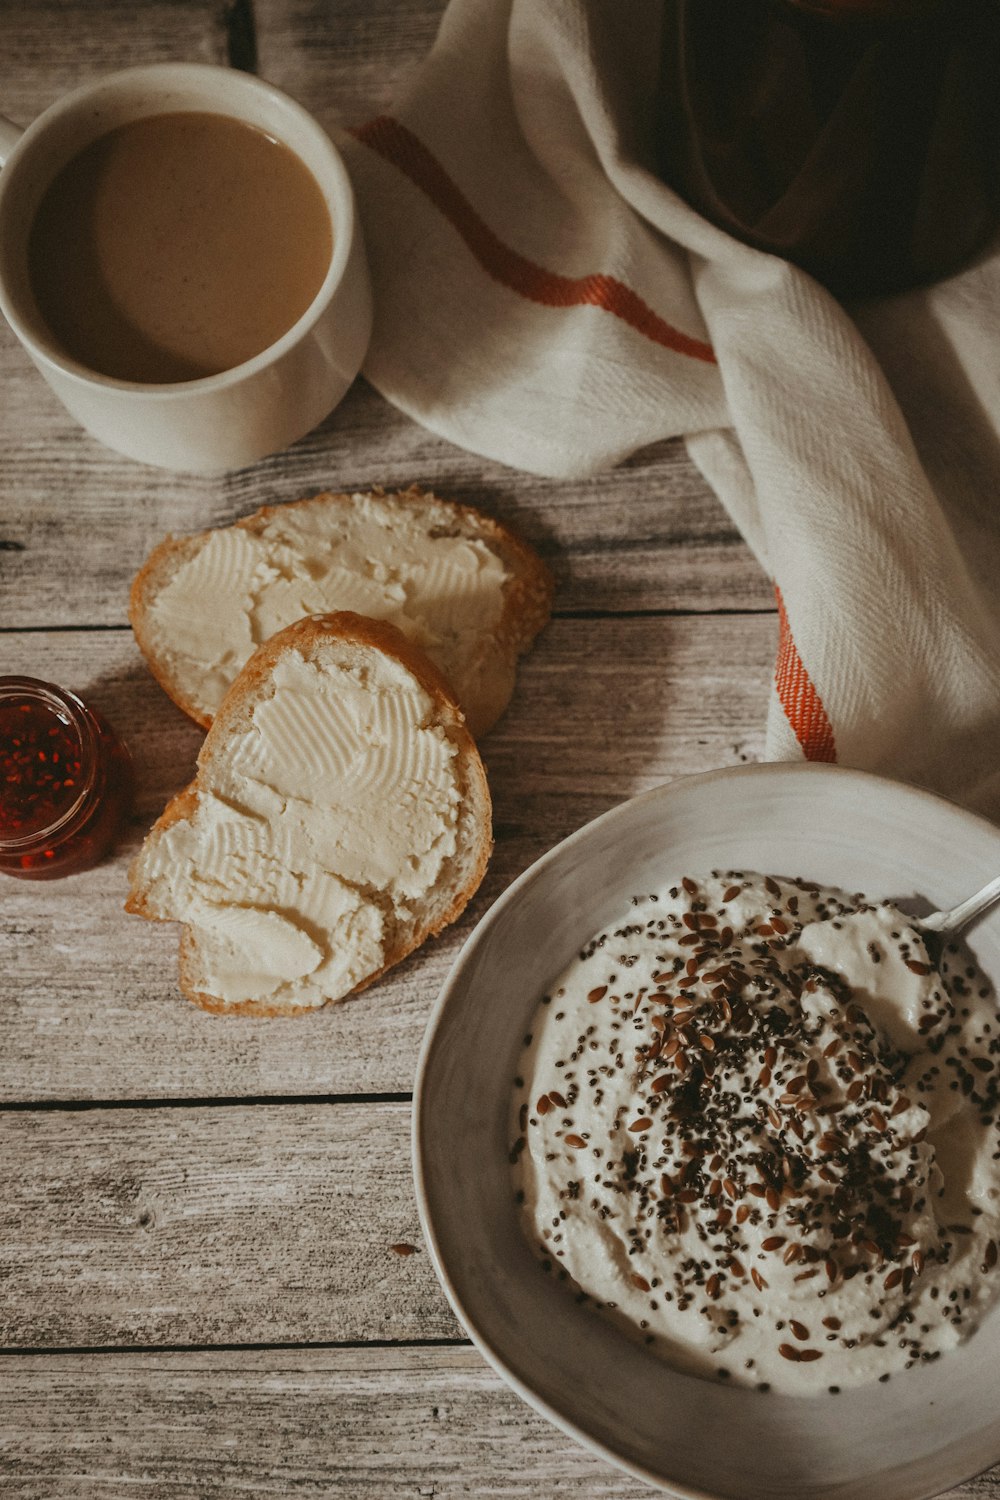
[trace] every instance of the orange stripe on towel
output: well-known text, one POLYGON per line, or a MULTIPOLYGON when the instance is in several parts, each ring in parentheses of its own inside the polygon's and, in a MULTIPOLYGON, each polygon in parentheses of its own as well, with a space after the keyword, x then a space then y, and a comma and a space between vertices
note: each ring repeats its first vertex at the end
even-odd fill
POLYGON ((837 757, 833 729, 821 699, 806 670, 794 641, 781 592, 775 587, 779 618, 779 643, 775 671, 775 686, 782 707, 808 761, 836 763, 837 757))
POLYGON ((457 232, 483 269, 496 281, 532 301, 551 307, 593 305, 612 313, 654 343, 703 362, 716 363, 711 345, 681 332, 660 318, 636 292, 613 276, 602 273, 573 278, 550 272, 507 246, 488 227, 427 147, 406 127, 389 116, 379 116, 352 131, 356 138, 394 165, 421 189, 457 232))

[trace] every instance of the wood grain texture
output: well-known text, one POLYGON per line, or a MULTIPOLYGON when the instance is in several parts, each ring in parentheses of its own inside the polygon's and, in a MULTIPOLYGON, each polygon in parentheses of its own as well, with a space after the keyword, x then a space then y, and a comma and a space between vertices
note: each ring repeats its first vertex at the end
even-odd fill
POLYGON ((607 474, 570 482, 544 480, 485 461, 432 436, 393 408, 360 379, 342 404, 319 428, 284 454, 216 479, 160 472, 111 453, 74 425, 5 327, 0 324, 0 375, 6 399, 0 406, 0 451, 4 451, 4 485, 0 495, 0 591, 3 628, 126 624, 130 580, 161 537, 229 523, 260 507, 330 490, 406 487, 412 481, 495 515, 535 545, 556 572, 558 611, 774 609, 771 585, 678 442, 660 443, 607 474))
POLYGON ((357 124, 391 108, 405 90, 412 75, 432 46, 446 0, 338 0, 335 8, 326 0, 268 0, 255 6, 258 69, 262 75, 290 93, 320 118, 328 129, 357 124))
POLYGON ((0 55, 3 59, 3 114, 23 126, 64 93, 105 73, 141 62, 187 61, 225 63, 229 52, 229 0, 142 0, 134 5, 115 0, 31 0, 25 4, 0 4, 0 55))
POLYGON ((465 935, 510 880, 553 844, 617 801, 675 776, 760 757, 776 631, 771 616, 554 620, 522 664, 515 702, 482 747, 494 799, 496 851, 484 884, 460 922, 362 995, 314 1016, 290 1020, 211 1017, 181 998, 176 985, 177 928, 125 915, 126 866, 146 829, 171 795, 190 780, 203 734, 174 707, 148 674, 128 631, 0 633, 0 672, 20 672, 64 682, 105 712, 130 744, 137 771, 137 815, 117 855, 94 870, 53 882, 2 881, 0 888, 0 997, 4 1018, 4 1047, 0 1059, 0 1100, 124 1099, 408 1091, 428 1010, 465 935))
POLYGON ((411 1179, 410 1110, 407 1104, 359 1103, 118 1110, 4 1112, 0 1117, 0 1274, 4 1290, 0 1315, 0 1347, 332 1342, 460 1337, 424 1250, 400 1256, 390 1246, 421 1243, 411 1179))
MULTIPOLYGON (((7 1420, 0 1432, 0 1475, 6 1500, 117 1500, 133 1492, 148 1500, 260 1500, 260 1496, 324 1500, 335 1493, 356 1500, 466 1500, 474 1494, 505 1500, 645 1500, 656 1492, 586 1451, 519 1400, 470 1348, 313 1350, 24 1357, 0 1362, 0 1383, 7 1420)), ((948 1500, 998 1500, 1000 1468, 952 1489, 948 1500)))
POLYGON ((560 1500, 642 1500, 653 1491, 607 1465, 564 1436, 507 1390, 472 1349, 256 1352, 27 1359, 0 1365, 0 1376, 12 1433, 0 1436, 0 1464, 5 1500, 117 1500, 134 1490, 148 1500, 197 1500, 217 1496, 238 1500, 285 1495, 320 1500, 336 1493, 362 1500, 415 1497, 455 1500, 478 1492, 502 1500, 560 1500))

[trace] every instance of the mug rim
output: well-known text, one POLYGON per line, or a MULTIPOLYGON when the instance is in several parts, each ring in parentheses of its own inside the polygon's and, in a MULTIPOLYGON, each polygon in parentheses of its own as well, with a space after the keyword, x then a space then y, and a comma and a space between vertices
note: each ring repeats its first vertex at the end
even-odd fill
MULTIPOLYGON (((150 85, 224 78, 226 86, 265 98, 291 117, 325 158, 336 186, 319 181, 296 144, 277 136, 313 176, 331 215, 332 247, 328 268, 319 289, 303 313, 279 338, 247 360, 216 373, 187 380, 157 383, 125 380, 96 371, 64 352, 45 332, 28 325, 10 296, 0 265, 0 310, 33 358, 81 386, 103 388, 137 402, 221 391, 266 370, 299 342, 321 318, 344 277, 358 227, 353 185, 338 147, 318 120, 302 105, 283 90, 257 75, 217 64, 193 62, 165 62, 138 65, 106 73, 59 96, 27 125, 0 170, 0 221, 9 186, 25 168, 22 163, 53 125, 105 91, 112 93, 121 86, 148 81, 150 85)), ((137 111, 131 118, 137 120, 168 111, 137 111)), ((228 115, 261 129, 242 112, 228 115)), ((207 101, 201 107, 208 113, 225 113, 207 101)))

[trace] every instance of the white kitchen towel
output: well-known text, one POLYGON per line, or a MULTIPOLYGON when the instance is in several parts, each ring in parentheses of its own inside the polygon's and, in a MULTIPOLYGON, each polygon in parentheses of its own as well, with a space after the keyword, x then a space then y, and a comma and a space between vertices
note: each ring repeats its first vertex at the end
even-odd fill
POLYGON ((597 473, 654 440, 680 435, 775 584, 781 628, 766 738, 768 758, 837 761, 929 786, 995 817, 1000 812, 1000 253, 933 288, 845 308, 804 272, 731 239, 692 210, 642 163, 643 126, 657 86, 659 0, 451 0, 435 47, 397 108, 355 129, 348 148, 373 273, 377 321, 364 373, 384 396, 420 423, 457 444, 525 471, 564 477, 597 473))

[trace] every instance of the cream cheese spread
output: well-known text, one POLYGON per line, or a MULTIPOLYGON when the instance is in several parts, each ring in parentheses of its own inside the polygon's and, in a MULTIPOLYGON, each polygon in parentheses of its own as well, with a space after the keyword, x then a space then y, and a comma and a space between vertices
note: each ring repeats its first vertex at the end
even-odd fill
POLYGON ((148 853, 144 879, 155 893, 155 914, 195 928, 208 991, 224 1002, 260 1001, 311 1008, 343 995, 381 967, 393 924, 434 886, 455 849, 460 800, 455 764, 456 749, 444 731, 428 722, 433 706, 424 689, 400 663, 382 654, 356 667, 309 659, 289 650, 273 668, 273 692, 256 703, 243 731, 232 732, 226 756, 208 757, 199 774, 199 797, 194 813, 169 825, 148 853))
POLYGON ((475 728, 480 697, 492 712, 501 687, 481 682, 487 653, 493 674, 502 674, 507 698, 513 685, 513 667, 493 645, 504 607, 505 565, 482 539, 458 535, 449 509, 397 505, 377 494, 357 494, 349 504, 317 501, 279 508, 257 529, 235 526, 210 532, 151 599, 146 629, 156 652, 182 680, 193 705, 204 719, 213 717, 226 690, 257 646, 280 629, 307 614, 346 610, 392 623, 429 655, 446 675, 475 728))
POLYGON ((894 906, 796 881, 739 872, 713 872, 634 899, 623 920, 596 936, 542 998, 525 1044, 513 1104, 511 1160, 526 1232, 549 1270, 681 1369, 743 1385, 802 1394, 864 1384, 940 1356, 974 1329, 1000 1292, 1000 1129, 997 1122, 1000 1033, 993 990, 959 943, 948 943, 935 964, 917 929, 894 906))

